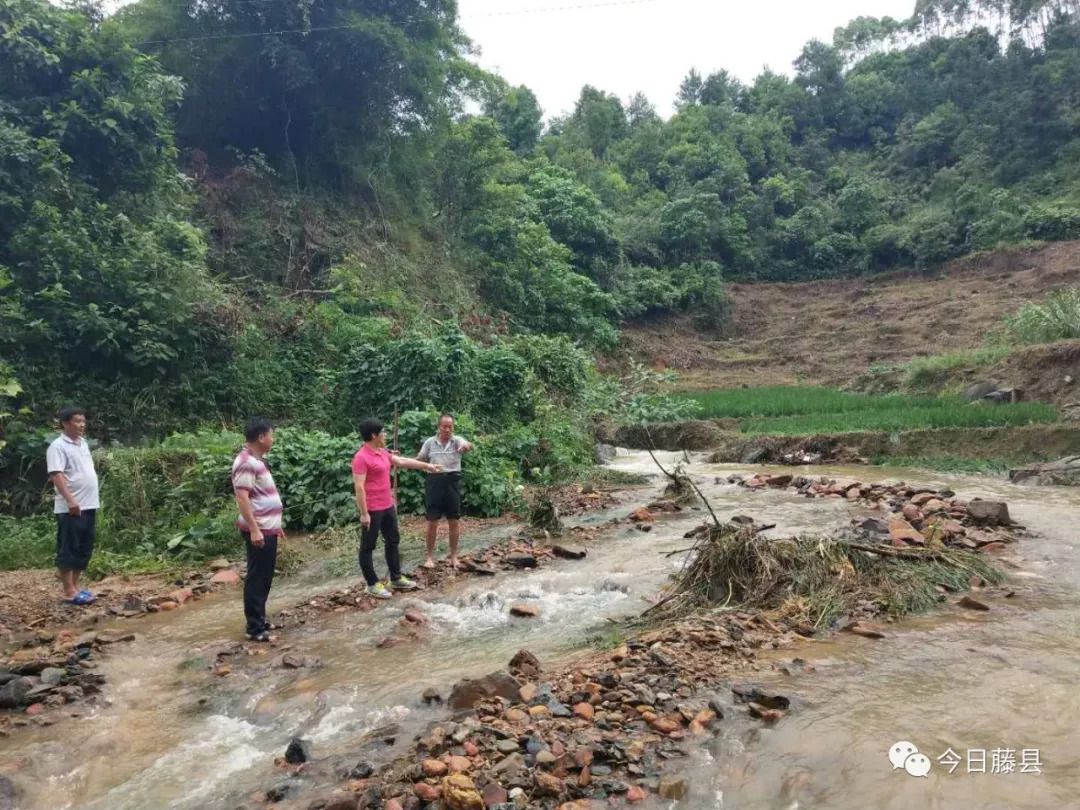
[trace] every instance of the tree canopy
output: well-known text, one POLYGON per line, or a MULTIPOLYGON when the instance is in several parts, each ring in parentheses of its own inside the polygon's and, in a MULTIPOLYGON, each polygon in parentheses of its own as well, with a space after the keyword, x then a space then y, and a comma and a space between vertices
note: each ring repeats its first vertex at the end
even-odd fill
POLYGON ((0 0, 0 367, 5 386, 42 411, 72 397, 138 404, 138 413, 170 414, 182 406, 204 420, 248 410, 255 388, 275 388, 282 413, 299 406, 273 378, 317 375, 332 398, 341 354, 358 340, 387 339, 386 320, 413 325, 458 320, 479 340, 501 340, 506 332, 568 335, 588 347, 610 348, 627 320, 690 311, 708 328, 724 323, 723 281, 841 277, 906 266, 929 267, 955 256, 1032 239, 1080 239, 1080 2, 1076 0, 918 0, 908 20, 859 18, 836 31, 831 42, 807 42, 789 76, 765 70, 751 82, 691 69, 676 92, 676 112, 665 121, 643 94, 626 99, 587 85, 571 111, 546 123, 536 94, 477 67, 453 0, 187 0, 139 0, 109 17, 91 4, 61 9, 43 0, 0 0))

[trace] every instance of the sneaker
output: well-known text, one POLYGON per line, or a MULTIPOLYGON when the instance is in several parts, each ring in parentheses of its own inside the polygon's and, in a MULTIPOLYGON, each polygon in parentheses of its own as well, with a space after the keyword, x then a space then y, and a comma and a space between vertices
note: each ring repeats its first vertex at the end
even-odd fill
POLYGON ((419 586, 413 581, 404 576, 402 576, 395 580, 391 584, 394 590, 409 591, 417 589, 419 586))
POLYGON ((365 590, 368 595, 378 599, 392 599, 392 594, 381 581, 372 586, 367 586, 365 590))
POLYGON ((266 643, 271 641, 270 631, 265 630, 258 633, 248 634, 247 637, 249 641, 266 643))

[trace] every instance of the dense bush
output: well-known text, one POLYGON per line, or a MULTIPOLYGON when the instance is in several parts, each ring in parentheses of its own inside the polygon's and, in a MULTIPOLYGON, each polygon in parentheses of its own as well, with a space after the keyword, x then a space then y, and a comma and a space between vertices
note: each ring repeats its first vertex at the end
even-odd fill
POLYGON ((1013 315, 1005 318, 999 334, 994 337, 1004 344, 1025 344, 1048 343, 1061 340, 1080 340, 1080 288, 1071 288, 1052 293, 1041 303, 1032 302, 1026 304, 1013 315))

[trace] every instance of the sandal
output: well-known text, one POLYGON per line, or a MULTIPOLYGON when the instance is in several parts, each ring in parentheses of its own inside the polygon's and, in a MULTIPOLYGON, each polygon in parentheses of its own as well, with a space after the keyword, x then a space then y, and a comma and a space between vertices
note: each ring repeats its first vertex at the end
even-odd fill
POLYGON ((95 597, 87 591, 82 591, 71 599, 62 599, 62 603, 78 606, 86 606, 96 601, 95 597))

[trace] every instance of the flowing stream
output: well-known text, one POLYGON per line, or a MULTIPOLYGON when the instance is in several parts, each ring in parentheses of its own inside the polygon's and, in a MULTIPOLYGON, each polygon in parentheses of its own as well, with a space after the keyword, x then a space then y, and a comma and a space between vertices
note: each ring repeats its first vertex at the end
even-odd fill
MULTIPOLYGON (((242 668, 207 685, 204 654, 221 641, 241 637, 242 619, 238 590, 218 593, 180 611, 117 625, 140 635, 104 658, 111 704, 85 717, 24 731, 0 742, 0 772, 10 775, 23 791, 22 810, 148 810, 229 810, 274 779, 273 760, 297 731, 314 742, 316 757, 351 751, 365 732, 388 723, 400 724, 399 748, 443 709, 425 707, 419 697, 427 686, 444 691, 459 678, 500 669, 519 648, 528 648, 544 662, 572 658, 593 636, 611 634, 609 619, 634 615, 682 561, 665 553, 685 547, 684 533, 703 519, 701 510, 663 519, 647 535, 623 523, 601 533, 583 562, 558 562, 537 571, 501 574, 489 580, 463 579, 442 593, 403 596, 370 612, 333 614, 283 637, 293 654, 318 657, 323 667, 297 670, 242 668), (376 649, 377 639, 390 633, 408 606, 419 606, 432 620, 419 640, 399 647, 376 649), (517 601, 539 605, 540 619, 510 619, 506 608, 517 601)), ((1080 704, 1075 685, 1080 669, 1080 556, 1075 539, 1080 520, 1080 491, 1018 487, 996 480, 893 469, 819 467, 803 474, 948 486, 962 497, 1003 498, 1016 519, 1040 535, 1017 548, 1016 599, 993 601, 989 614, 950 610, 896 624, 882 642, 844 636, 776 654, 812 660, 816 671, 787 676, 768 672, 761 680, 798 698, 796 711, 767 729, 733 712, 722 733, 690 759, 688 810, 843 808, 1080 808, 1080 704), (911 742, 933 761, 926 779, 892 769, 887 750, 898 740, 911 742), (968 751, 985 751, 987 773, 968 773, 968 751), (1038 753, 1040 773, 1020 773, 1025 751, 1038 753), (1000 767, 1014 750, 1016 773, 993 773, 996 748, 1000 767), (953 774, 938 758, 950 748, 962 757, 953 774)), ((739 467, 709 464, 695 455, 689 469, 722 518, 741 513, 778 526, 771 535, 826 531, 844 524, 859 508, 843 501, 810 501, 776 491, 752 493, 721 482, 739 467)), ((311 573, 278 583, 271 598, 272 610, 358 581, 356 576, 330 581, 311 573)), ((599 525, 656 495, 658 479, 617 510, 581 519, 599 525)), ((611 466, 652 475, 656 468, 646 453, 621 454, 611 466)))

